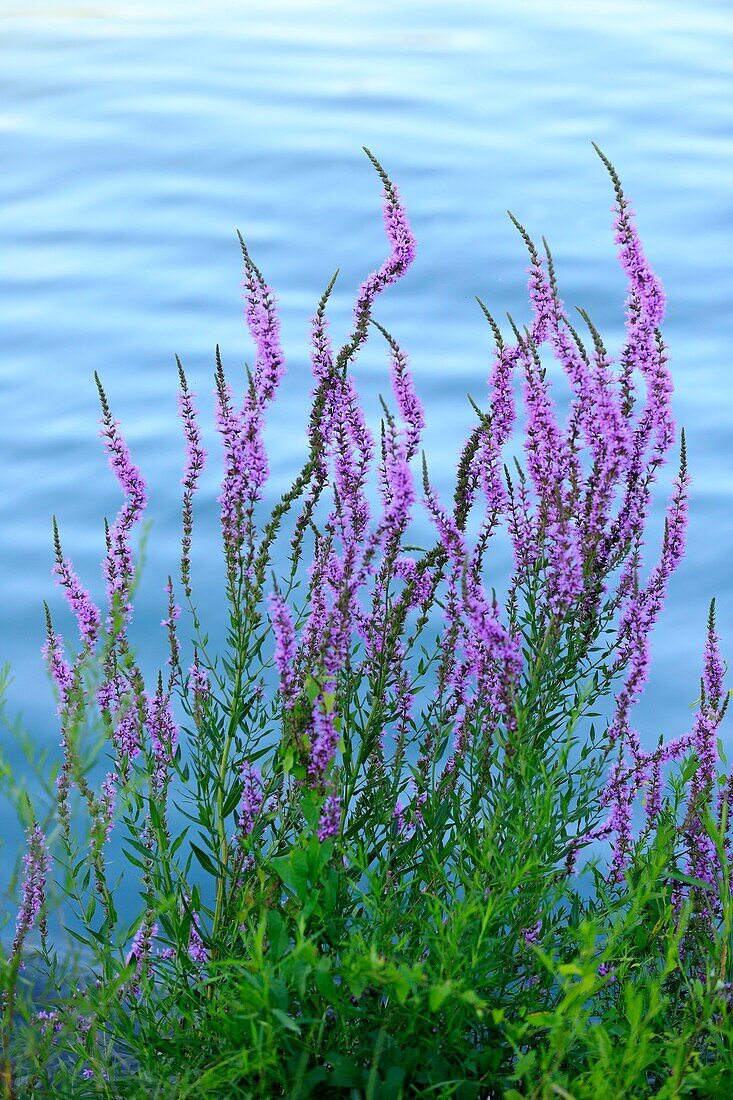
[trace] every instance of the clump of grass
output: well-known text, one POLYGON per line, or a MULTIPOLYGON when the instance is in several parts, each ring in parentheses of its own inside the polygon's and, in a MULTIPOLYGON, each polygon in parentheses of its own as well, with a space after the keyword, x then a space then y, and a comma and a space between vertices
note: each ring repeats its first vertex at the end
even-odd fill
POLYGON ((224 652, 213 652, 194 592, 190 560, 197 486, 206 458, 192 391, 178 361, 185 447, 180 579, 167 582, 167 664, 148 686, 129 637, 136 579, 133 533, 146 511, 146 490, 98 377, 104 446, 124 499, 106 538, 104 607, 81 584, 54 520, 55 576, 79 627, 75 644, 56 632, 49 608, 44 653, 57 693, 62 755, 47 805, 24 808, 30 826, 15 935, 2 967, 2 1094, 19 1097, 585 1097, 723 1095, 733 1072, 730 1018, 730 778, 720 774, 716 735, 728 701, 711 603, 698 710, 690 733, 647 751, 630 718, 649 671, 647 641, 684 548, 689 483, 684 437, 657 561, 641 561, 653 485, 676 440, 663 338, 664 292, 646 259, 616 172, 601 153, 616 192, 615 234, 628 287, 625 345, 614 362, 586 313, 582 337, 559 299, 552 259, 515 219, 528 250, 532 324, 505 336, 482 302, 495 346, 488 398, 460 455, 453 501, 439 499, 420 448, 425 419, 403 348, 372 316, 376 297, 408 271, 416 246, 397 189, 369 152, 382 183, 389 256, 358 290, 351 331, 337 350, 325 319, 333 278, 312 317, 309 452, 291 487, 268 515, 262 511, 268 473, 263 424, 285 372, 275 298, 243 242, 245 314, 257 355, 238 398, 216 351, 217 424, 225 459, 220 501, 229 626, 224 652), (385 340, 392 392, 375 439, 360 404, 353 371, 359 352, 370 336, 385 340), (501 530, 510 541, 515 565, 503 603, 490 586, 490 542, 501 530), (563 369, 572 394, 563 422, 546 370, 549 356, 563 369), (436 534, 432 546, 412 546, 413 511, 419 496, 436 534), (508 466, 520 389, 526 422, 522 459, 508 466), (132 920, 119 909, 133 881, 138 903, 132 920), (182 639, 180 598, 190 626, 182 639))

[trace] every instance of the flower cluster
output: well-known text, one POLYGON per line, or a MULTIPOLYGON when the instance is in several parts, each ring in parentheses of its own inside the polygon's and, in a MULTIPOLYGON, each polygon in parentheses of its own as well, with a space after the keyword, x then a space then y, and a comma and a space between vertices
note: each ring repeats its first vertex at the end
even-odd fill
MULTIPOLYGON (((611 885, 622 884, 639 842, 634 815, 643 800, 642 841, 670 817, 664 769, 685 760, 689 776, 675 826, 679 866, 672 890, 676 922, 691 897, 695 934, 710 932, 724 915, 719 896, 733 800, 733 779, 717 780, 717 733, 727 705, 713 602, 710 612, 698 711, 688 733, 647 750, 631 718, 649 674, 649 640, 685 547, 689 483, 684 432, 658 556, 649 560, 646 531, 654 485, 675 441, 670 375, 661 330, 666 299, 645 256, 630 208, 612 166, 602 156, 615 187, 614 230, 628 289, 623 344, 614 358, 584 310, 582 335, 572 323, 558 290, 553 258, 513 219, 529 253, 529 323, 504 333, 480 300, 494 341, 485 402, 470 401, 477 418, 460 452, 453 499, 441 500, 422 454, 422 479, 415 475, 426 419, 402 345, 372 315, 379 295, 406 273, 415 258, 415 242, 399 192, 369 152, 383 185, 387 257, 359 286, 348 336, 339 348, 331 339, 325 311, 336 281, 331 280, 311 321, 312 402, 306 462, 265 523, 260 522, 269 473, 264 420, 285 372, 276 299, 243 242, 245 319, 256 351, 243 399, 237 399, 216 349, 216 417, 225 461, 219 504, 229 610, 226 654, 215 656, 191 594, 193 503, 206 458, 193 399, 179 361, 179 407, 185 441, 180 579, 193 626, 193 651, 184 656, 175 583, 166 584, 169 672, 149 691, 129 638, 135 570, 131 536, 146 507, 146 490, 99 382, 103 443, 125 499, 108 534, 104 565, 109 611, 106 621, 64 554, 54 520, 55 574, 77 623, 80 647, 72 657, 48 616, 44 654, 58 694, 64 761, 57 778, 61 840, 68 866, 78 859, 70 805, 77 792, 90 814, 89 857, 94 893, 86 911, 104 910, 99 943, 116 922, 104 853, 117 816, 125 826, 131 864, 139 869, 143 912, 126 962, 135 968, 127 986, 138 998, 162 962, 190 977, 207 963, 237 958, 250 926, 258 925, 259 949, 279 942, 278 898, 286 915, 302 902, 303 928, 320 905, 336 904, 342 860, 348 882, 364 881, 387 852, 379 892, 430 893, 432 884, 418 875, 426 836, 445 842, 460 831, 459 805, 472 823, 490 817, 490 843, 510 848, 524 839, 508 835, 503 806, 522 816, 531 786, 555 764, 568 776, 578 725, 604 696, 615 691, 610 719, 585 772, 592 806, 570 776, 549 817, 562 817, 543 853, 556 881, 565 880, 585 847, 608 842, 611 885), (391 390, 377 431, 370 429, 354 377, 357 354, 373 332, 387 350, 391 390), (82 731, 101 720, 112 758, 95 794, 92 754, 84 755, 82 731), (291 509, 291 575, 267 580, 275 538, 291 509), (503 536, 515 566, 503 597, 488 554, 503 536), (414 546, 411 531, 418 503, 427 515, 432 546, 414 546), (195 831, 173 834, 168 802, 185 788, 178 809, 195 831), (189 879, 194 866, 209 880, 210 891, 189 879), (514 445, 516 423, 525 425, 522 451, 514 445), (159 921, 168 946, 154 952, 159 921), (570 398, 559 398, 558 374, 570 398)), ((43 910, 48 857, 43 834, 33 825, 14 953, 43 910)), ((551 937, 552 914, 532 898, 524 906, 512 943, 524 969, 551 937)), ((483 876, 480 895, 488 903, 495 889, 483 876)), ((539 988, 539 977, 529 975, 522 988, 539 988)), ((597 975, 616 980, 603 961, 597 975)), ((516 880, 517 899, 531 886, 516 880)))
POLYGON ((132 608, 129 597, 134 574, 130 535, 133 527, 141 518, 147 504, 147 492, 145 482, 138 468, 132 461, 128 446, 121 433, 119 424, 112 416, 99 376, 94 372, 102 409, 102 426, 101 433, 111 468, 117 479, 125 499, 107 536, 107 554, 103 565, 110 611, 107 628, 111 631, 120 631, 121 625, 116 622, 116 616, 121 616, 122 623, 128 622, 132 613, 132 608))
POLYGON ((22 898, 16 921, 16 929, 9 957, 19 963, 24 941, 39 919, 43 936, 46 932, 43 913, 46 897, 46 883, 51 864, 50 855, 45 835, 35 820, 27 832, 27 849, 24 859, 24 875, 22 883, 22 898))

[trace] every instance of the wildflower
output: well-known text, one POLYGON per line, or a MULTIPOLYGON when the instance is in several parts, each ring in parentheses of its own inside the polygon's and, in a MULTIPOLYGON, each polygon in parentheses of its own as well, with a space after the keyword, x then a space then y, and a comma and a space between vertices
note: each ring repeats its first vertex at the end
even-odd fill
POLYGON ((542 921, 538 920, 533 926, 526 928, 522 931, 522 937, 526 946, 531 946, 537 944, 540 938, 542 926, 542 921))
POLYGON ((200 664, 198 652, 194 651, 194 660, 189 670, 188 679, 188 688, 192 697, 193 713, 196 726, 200 728, 204 720, 205 706, 210 694, 210 686, 208 673, 205 667, 200 664))
POLYGON ((715 599, 712 599, 709 612, 704 658, 703 679, 703 701, 707 703, 712 711, 718 711, 723 695, 723 677, 724 671, 719 649, 719 638, 716 630, 715 599))
POLYGON ((244 448, 242 419, 234 409, 232 392, 224 377, 223 368, 217 354, 216 393, 217 397, 216 414, 218 429, 222 437, 224 449, 224 474, 219 501, 221 508, 221 525, 225 549, 228 559, 236 560, 246 536, 245 509, 247 498, 246 472, 250 467, 244 448))
POLYGON ((408 827, 405 818, 405 809, 400 799, 398 799, 395 805, 392 816, 395 821, 398 834, 402 837, 407 838, 408 827))
POLYGON ((114 824, 114 814, 116 802, 116 792, 119 781, 119 775, 114 770, 106 775, 102 785, 102 797, 101 801, 104 826, 105 831, 104 838, 105 844, 109 841, 114 824))
POLYGON ((218 347, 216 351, 217 367, 216 375, 217 421, 224 445, 225 473, 220 497, 222 526, 230 583, 242 548, 247 543, 252 550, 253 531, 252 518, 254 505, 260 500, 269 471, 263 436, 263 417, 267 405, 273 398, 284 372, 284 359, 280 343, 279 324, 274 295, 255 266, 240 234, 239 238, 244 260, 245 318, 256 348, 255 374, 248 373, 248 386, 241 411, 234 408, 232 392, 226 381, 218 347))
POLYGON ((166 618, 161 621, 161 625, 167 630, 168 635, 170 655, 167 662, 171 669, 171 685, 180 661, 180 646, 178 641, 176 625, 181 613, 181 607, 175 603, 172 580, 169 575, 164 589, 168 597, 168 613, 166 618))
POLYGON ((93 649, 101 627, 101 613, 92 600, 88 591, 83 588, 69 558, 63 556, 56 518, 53 516, 53 534, 56 560, 54 570, 58 582, 65 590, 68 604, 76 618, 82 643, 89 651, 93 649))
POLYGON ((317 780, 322 780, 334 758, 339 738, 337 723, 337 715, 334 705, 328 702, 329 697, 333 698, 335 691, 334 680, 327 680, 321 693, 317 696, 313 706, 314 736, 308 767, 310 775, 317 780))
POLYGON ((319 841, 323 842, 338 835, 341 822, 341 805, 339 797, 333 793, 327 796, 322 809, 318 825, 317 834, 319 841))
POLYGON ((35 1022, 40 1025, 42 1033, 46 1034, 50 1032, 59 1033, 62 1029, 62 1025, 56 1010, 47 1011, 45 1010, 39 1010, 34 1017, 35 1022))
POLYGON ((178 728, 170 708, 170 696, 163 691, 162 678, 159 677, 158 687, 154 695, 147 697, 146 716, 146 723, 150 738, 155 766, 153 781, 156 788, 160 791, 167 781, 169 769, 172 763, 178 740, 178 728))
POLYGON ((623 662, 628 668, 624 685, 617 699, 616 712, 610 733, 612 743, 628 731, 628 715, 632 705, 637 700, 646 681, 649 664, 648 638, 661 610, 669 578, 680 562, 684 552, 687 517, 687 490, 690 482, 687 474, 685 436, 682 432, 680 469, 667 510, 664 539, 661 557, 644 589, 635 586, 627 598, 618 629, 623 662))
POLYGON ((252 765, 247 760, 242 767, 241 776, 243 785, 239 817, 239 826, 243 836, 249 836, 252 832, 263 805, 264 797, 262 779, 259 769, 252 765))
POLYGON ((200 966, 205 964, 208 960, 209 956, 208 950, 204 944, 194 915, 191 925, 188 952, 190 959, 196 964, 200 966))
POLYGON ((130 966, 134 961, 135 965, 131 988, 134 995, 139 998, 141 991, 141 983, 143 976, 149 974, 152 946, 158 932, 158 924, 150 921, 147 915, 136 932, 130 949, 125 957, 125 965, 130 966))
POLYGON ((95 372, 95 379, 99 393, 102 409, 102 428, 101 433, 112 469, 125 496, 125 500, 108 535, 108 550, 104 565, 110 611, 108 629, 112 629, 114 613, 121 613, 124 622, 129 622, 132 611, 128 598, 133 576, 133 563, 129 540, 131 529, 141 518, 147 503, 146 484, 138 468, 133 464, 128 447, 120 431, 119 423, 113 419, 100 379, 95 372))
MULTIPOLYGON (((406 355, 395 341, 389 340, 391 354, 390 359, 390 376, 392 388, 399 412, 405 425, 406 461, 410 461, 417 453, 425 423, 425 415, 424 410, 415 390, 406 355)), ((383 333, 386 331, 379 326, 383 333)))
POLYGON ((181 582, 187 596, 191 596, 190 581, 190 554, 193 523, 193 498, 208 454, 202 445, 193 399, 195 395, 189 391, 185 374, 180 360, 176 357, 180 380, 179 407, 186 443, 186 458, 182 484, 184 488, 183 501, 183 524, 181 566, 181 582))
POLYGON ((140 716, 136 705, 130 702, 126 709, 118 719, 112 735, 119 757, 133 759, 141 752, 141 734, 142 730, 140 716))
POLYGON ((34 821, 27 831, 27 851, 23 861, 25 870, 22 885, 22 898, 16 922, 16 929, 11 951, 11 958, 18 958, 25 939, 37 921, 45 903, 46 879, 50 869, 50 856, 45 836, 37 822, 34 821))
MULTIPOLYGON (((191 900, 189 896, 185 895, 184 900, 191 919, 189 934, 189 939, 187 952, 190 959, 198 966, 203 966, 208 960, 209 954, 202 937, 199 922, 199 916, 197 912, 190 909, 191 904, 191 900)), ((173 950, 171 955, 175 956, 175 950, 173 950)))
POLYGON ((294 704, 297 694, 295 666, 297 647, 293 623, 289 609, 278 592, 269 597, 270 618, 275 640, 274 662, 279 674, 280 689, 284 705, 289 708, 294 704))
POLYGON ((257 404, 261 407, 272 400, 284 373, 284 359, 280 342, 280 327, 273 293, 252 261, 240 233, 239 238, 244 260, 245 274, 243 285, 245 292, 245 314, 248 327, 256 347, 256 356, 254 397, 257 404))
POLYGON ((62 636, 54 632, 48 605, 44 604, 46 615, 46 622, 47 636, 41 651, 58 692, 58 712, 60 716, 67 706, 74 683, 74 677, 71 668, 64 655, 64 644, 62 636))
POLYGON ((383 220, 386 233, 392 247, 390 254, 381 266, 367 278, 360 288, 354 309, 355 327, 350 341, 342 350, 339 358, 342 362, 350 359, 366 339, 371 308, 377 295, 400 278, 415 259, 416 243, 397 189, 389 179, 379 163, 365 147, 366 153, 381 178, 384 188, 383 220))
POLYGON ((199 662, 197 653, 189 671, 189 687, 195 699, 197 698, 201 702, 206 698, 210 690, 209 680, 207 670, 199 662))

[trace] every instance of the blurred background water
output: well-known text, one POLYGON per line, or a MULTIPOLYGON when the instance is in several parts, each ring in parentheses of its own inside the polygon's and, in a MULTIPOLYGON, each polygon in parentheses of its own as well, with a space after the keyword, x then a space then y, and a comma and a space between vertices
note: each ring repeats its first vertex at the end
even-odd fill
MULTIPOLYGON (((154 525, 134 630, 148 669, 165 661, 163 582, 178 560, 182 442, 176 415, 175 351, 181 356, 201 406, 211 461, 199 500, 193 572, 200 605, 216 630, 221 626, 220 557, 216 537, 218 450, 213 427, 213 347, 218 340, 232 380, 241 387, 251 351, 241 313, 238 226, 278 295, 289 370, 269 427, 273 496, 286 486, 305 452, 308 318, 336 266, 342 270, 330 311, 335 335, 345 334, 356 287, 385 254, 378 182, 360 147, 371 146, 400 187, 420 246, 409 278, 381 299, 376 313, 408 349, 428 419, 426 445, 434 482, 448 493, 459 447, 474 419, 465 393, 482 398, 490 359, 489 333, 472 296, 526 321, 525 252, 504 211, 510 207, 536 237, 549 236, 566 302, 585 306, 615 349, 622 333, 624 292, 610 229, 611 186, 589 143, 596 140, 614 161, 634 203, 648 254, 666 285, 677 420, 687 428, 693 485, 689 550, 653 640, 654 675, 636 717, 647 741, 684 730, 696 695, 708 599, 716 594, 725 649, 733 654, 733 383, 729 353, 733 331, 733 12, 727 0, 491 0, 289 0, 39 3, 0 1, 0 388, 0 659, 14 666, 9 701, 41 748, 58 743, 54 705, 39 652, 44 636, 42 599, 49 598, 60 626, 71 627, 52 579, 51 514, 57 514, 65 547, 85 581, 101 596, 102 516, 113 516, 120 501, 98 439, 98 404, 91 372, 98 370, 149 486, 154 525)), ((383 349, 376 343, 357 365, 358 383, 372 412, 387 384, 383 349)), ((666 479, 655 515, 657 537, 666 479)), ((11 824, 0 807, 0 833, 11 824)))

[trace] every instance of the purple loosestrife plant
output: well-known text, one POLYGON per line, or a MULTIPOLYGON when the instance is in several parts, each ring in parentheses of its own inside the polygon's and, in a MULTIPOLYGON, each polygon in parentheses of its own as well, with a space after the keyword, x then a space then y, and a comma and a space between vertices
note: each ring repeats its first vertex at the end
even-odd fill
POLYGON ((40 916, 42 933, 45 929, 43 922, 42 910, 45 902, 46 881, 50 868, 50 859, 46 839, 38 824, 35 821, 29 830, 27 839, 28 847, 24 860, 25 871, 22 888, 22 900, 16 923, 16 930, 11 951, 11 958, 19 958, 24 941, 40 916))
POLYGON ((193 401, 195 395, 189 391, 186 377, 180 359, 177 359, 180 385, 179 398, 179 409, 186 441, 186 460, 182 483, 184 488, 182 518, 181 583, 187 597, 191 597, 190 580, 190 555, 193 524, 193 499, 206 460, 207 454, 203 446, 193 401))
MULTIPOLYGON (((585 1005, 599 1018, 613 1006, 616 1036, 636 1013, 627 978, 650 981, 649 1005, 697 980, 718 1006, 731 978, 726 951, 713 946, 731 925, 729 824, 733 779, 718 776, 717 736, 727 703, 713 604, 710 615, 698 712, 687 733, 647 749, 631 718, 650 669, 649 639, 684 551, 689 486, 684 435, 659 555, 649 562, 646 528, 655 484, 675 440, 663 323, 664 293, 646 258, 618 176, 601 153, 615 188, 614 229, 628 288, 623 346, 615 357, 583 309, 581 336, 560 297, 552 256, 513 218, 529 254, 530 322, 504 333, 480 300, 494 343, 485 402, 470 401, 477 420, 460 452, 453 500, 441 501, 420 451, 426 415, 400 341, 373 316, 380 295, 409 271, 417 248, 399 192, 370 152, 382 185, 388 256, 359 288, 345 342, 332 342, 326 311, 337 280, 330 280, 310 325, 312 396, 305 459, 289 490, 271 505, 265 419, 286 373, 275 296, 241 238, 245 318, 256 356, 239 386, 227 379, 218 347, 213 378, 224 471, 219 497, 228 620, 224 650, 215 649, 196 603, 192 562, 193 504, 207 455, 188 381, 177 359, 184 457, 180 585, 166 584, 167 672, 149 689, 129 637, 136 572, 131 536, 146 507, 146 489, 99 381, 104 445, 125 499, 105 541, 106 621, 63 554, 54 520, 55 570, 79 630, 80 651, 67 650, 48 613, 44 654, 57 692, 63 754, 49 836, 70 909, 62 921, 83 948, 88 976, 71 984, 43 934, 53 1018, 71 1057, 57 1063, 57 1095, 76 1077, 122 1085, 134 1069, 144 1087, 229 1089, 228 1095, 280 1095, 286 1089, 364 1088, 367 1095, 446 1095, 449 1080, 502 1096, 525 1065, 549 1065, 545 1033, 585 1005), (375 332, 388 357, 391 393, 373 427, 357 392, 359 351, 375 332), (136 917, 121 922, 112 885, 124 858, 135 883, 136 917), (515 562, 502 600, 492 566, 492 541, 504 534, 515 562), (570 385, 566 412, 555 393, 551 357, 570 385), (646 919, 667 936, 665 950, 638 938, 646 919), (416 546, 418 507, 433 542, 416 546), (523 452, 512 446, 522 404, 525 427, 523 452)), ((35 825, 13 958, 17 959, 43 903, 48 855, 35 825)), ((6 1010, 5 1096, 15 1100, 9 1019, 6 1010)))
POLYGON ((82 644, 93 650, 101 628, 101 613, 92 601, 90 595, 82 586, 69 559, 63 556, 57 524, 54 517, 53 524, 54 545, 56 556, 55 570, 59 584, 66 590, 66 597, 70 608, 76 617, 82 644))
POLYGON ((7 1085, 8 1078, 12 1077, 10 1058, 11 1038, 14 1021, 14 1011, 16 1000, 16 987, 18 972, 24 967, 23 952, 26 939, 37 924, 45 948, 47 936, 46 903, 47 880, 51 867, 51 859, 46 838, 35 819, 27 831, 27 849, 23 861, 22 897, 17 916, 14 934, 0 996, 0 1009, 2 1013, 2 1059, 0 1066, 3 1082, 7 1085))
POLYGON ((132 461, 128 447, 120 432, 120 426, 113 418, 99 378, 95 373, 96 381, 102 407, 102 427, 101 432, 110 465, 126 498, 108 535, 108 551, 104 564, 104 568, 110 612, 108 630, 120 629, 115 621, 119 615, 124 623, 128 622, 132 611, 128 599, 133 580, 133 563, 129 540, 132 528, 140 519, 147 505, 146 486, 139 470, 132 461))

